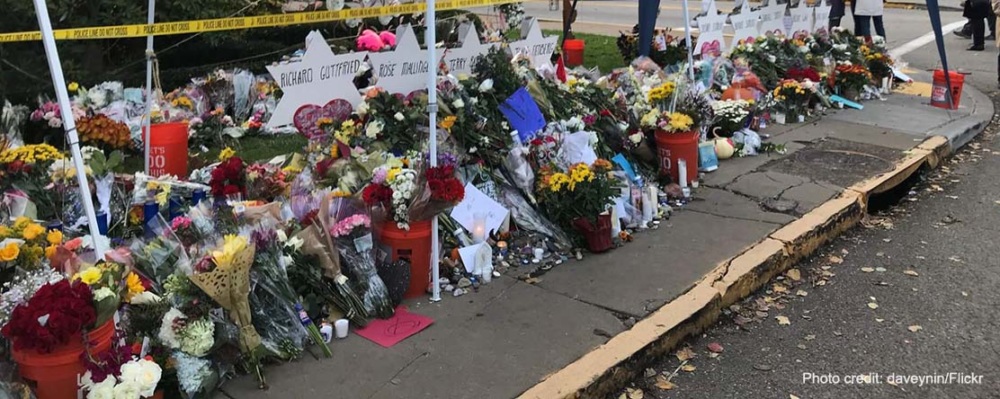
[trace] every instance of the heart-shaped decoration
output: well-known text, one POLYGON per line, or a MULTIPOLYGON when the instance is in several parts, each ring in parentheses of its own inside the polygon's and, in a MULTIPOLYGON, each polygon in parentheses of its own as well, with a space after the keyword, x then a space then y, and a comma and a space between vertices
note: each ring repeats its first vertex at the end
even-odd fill
POLYGON ((294 114, 293 119, 293 123, 300 133, 310 140, 320 139, 324 137, 328 134, 317 125, 322 118, 329 118, 336 122, 345 120, 350 116, 353 111, 353 107, 347 100, 339 99, 335 99, 322 106, 312 104, 304 105, 298 108, 294 114))
POLYGON ((708 42, 703 45, 701 50, 704 57, 706 55, 711 56, 716 56, 721 54, 721 43, 717 40, 713 40, 708 42))

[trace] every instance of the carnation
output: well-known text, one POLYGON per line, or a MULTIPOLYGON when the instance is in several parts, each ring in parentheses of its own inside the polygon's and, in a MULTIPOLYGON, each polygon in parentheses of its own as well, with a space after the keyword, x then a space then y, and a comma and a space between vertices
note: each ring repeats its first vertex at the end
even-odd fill
POLYGON ((183 352, 196 356, 204 356, 214 346, 214 335, 215 327, 213 322, 205 317, 194 321, 189 321, 178 335, 179 347, 183 352))
POLYGON ((186 316, 179 310, 175 308, 172 308, 163 316, 158 337, 163 344, 168 347, 174 349, 178 348, 180 344, 175 328, 175 324, 180 320, 186 319, 186 316))

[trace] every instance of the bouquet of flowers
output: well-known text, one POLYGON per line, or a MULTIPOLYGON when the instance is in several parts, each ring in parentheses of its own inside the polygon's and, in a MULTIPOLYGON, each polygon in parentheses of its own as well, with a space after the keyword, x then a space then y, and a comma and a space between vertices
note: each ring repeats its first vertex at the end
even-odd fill
POLYGON ((362 196, 365 203, 369 208, 384 209, 388 212, 396 223, 399 229, 409 230, 411 201, 414 197, 416 189, 416 170, 401 166, 395 166, 391 161, 389 164, 381 166, 373 171, 371 183, 363 189, 362 196))
POLYGON ((209 183, 212 195, 217 198, 233 197, 240 198, 246 194, 247 190, 247 180, 246 165, 242 159, 230 153, 228 158, 222 159, 220 164, 211 172, 211 179, 209 183))
POLYGON ((192 118, 189 122, 189 127, 191 131, 189 142, 189 147, 196 148, 201 146, 210 147, 221 144, 226 136, 237 138, 241 136, 242 130, 236 126, 231 116, 226 115, 223 108, 216 108, 200 117, 192 118))
POLYGON ((59 195, 48 187, 51 182, 49 174, 49 167, 56 161, 64 158, 63 154, 54 147, 47 144, 30 144, 21 147, 6 149, 0 153, 0 168, 4 173, 0 174, 0 187, 6 192, 12 191, 21 193, 33 203, 37 209, 36 219, 51 220, 62 208, 59 195))
POLYGON ((367 313, 382 318, 392 317, 394 310, 390 301, 387 287, 378 275, 373 254, 373 243, 370 217, 366 213, 363 207, 359 206, 347 198, 335 198, 329 205, 327 213, 319 216, 328 230, 329 236, 334 239, 342 259, 353 273, 357 286, 363 293, 362 297, 367 313))
POLYGON ((894 74, 893 70, 894 62, 892 58, 887 53, 878 51, 870 51, 865 57, 867 67, 873 77, 878 80, 885 78, 891 78, 894 74))
POLYGON ((730 137, 733 133, 742 130, 750 113, 750 109, 753 102, 746 100, 719 100, 712 104, 713 110, 716 118, 713 126, 721 130, 720 135, 730 137))
MULTIPOLYGON (((81 339, 80 334, 103 324, 110 318, 99 319, 95 293, 88 285, 80 281, 71 282, 62 278, 55 282, 50 282, 40 286, 30 299, 14 308, 7 322, 0 331, 8 340, 12 341, 15 350, 23 351, 32 350, 42 353, 49 353, 73 339, 81 339)), ((45 278, 50 281, 55 278, 45 278)))
POLYGON ((44 227, 24 216, 18 218, 9 226, 0 224, 0 263, 5 269, 13 267, 23 270, 32 270, 43 267, 42 260, 51 257, 55 252, 57 246, 62 244, 63 236, 60 230, 47 231, 44 227))
POLYGON ((863 65, 859 64, 841 63, 836 68, 835 84, 841 93, 859 93, 864 87, 872 82, 872 73, 863 65))
POLYGON ((358 107, 366 111, 367 119, 363 133, 360 129, 351 130, 350 137, 363 136, 366 141, 377 139, 387 144, 390 149, 397 151, 404 152, 418 149, 419 135, 414 134, 414 126, 421 126, 426 124, 426 115, 416 103, 416 98, 404 98, 390 93, 381 89, 375 88, 368 91, 363 105, 358 107))
MULTIPOLYGON (((153 396, 162 376, 162 367, 150 358, 132 358, 129 353, 129 360, 120 364, 121 359, 110 358, 110 362, 105 362, 104 367, 112 366, 110 372, 93 366, 81 379, 81 387, 88 391, 86 399, 102 399, 111 398, 132 399, 149 398, 153 396)), ((130 347, 122 347, 118 354, 124 354, 130 351, 130 347)))
POLYGON ((410 209, 410 219, 415 220, 426 220, 454 206, 464 198, 464 185, 458 178, 456 172, 456 165, 452 162, 444 162, 434 167, 426 166, 416 185, 417 187, 410 209))
POLYGON ((253 163, 246 168, 247 198, 251 200, 258 199, 268 201, 272 201, 281 196, 287 196, 290 185, 286 180, 288 175, 279 166, 271 164, 253 163))
POLYGON ((651 130, 669 133, 681 133, 693 131, 697 128, 693 117, 685 113, 679 112, 662 111, 654 109, 646 113, 641 119, 640 123, 643 128, 651 130))
POLYGON ((791 79, 787 79, 782 81, 772 92, 773 98, 777 105, 781 107, 789 118, 794 121, 808 102, 811 94, 800 82, 791 79))
POLYGON ((3 284, 3 291, 0 295, 0 327, 7 324, 14 310, 18 307, 27 303, 42 286, 55 283, 65 279, 62 274, 50 268, 44 267, 28 270, 18 271, 11 280, 3 284))
POLYGON ((600 214, 606 211, 608 207, 620 193, 618 180, 609 174, 612 168, 611 162, 603 159, 599 159, 591 165, 581 163, 573 165, 566 171, 560 171, 555 168, 547 168, 540 177, 537 194, 549 218, 565 228, 576 227, 577 220, 585 219, 593 223, 600 214))
POLYGON ((111 150, 132 148, 131 132, 126 124, 111 119, 103 114, 98 114, 91 117, 85 117, 77 120, 77 129, 79 133, 80 140, 85 143, 97 146, 101 148, 111 150))

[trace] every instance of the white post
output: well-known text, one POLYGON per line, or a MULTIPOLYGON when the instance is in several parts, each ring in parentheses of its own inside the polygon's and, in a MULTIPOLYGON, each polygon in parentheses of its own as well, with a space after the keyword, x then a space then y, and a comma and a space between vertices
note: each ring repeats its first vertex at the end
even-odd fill
MULTIPOLYGON (((427 4, 425 24, 425 41, 429 66, 427 86, 428 90, 429 136, 429 162, 432 167, 437 166, 437 130, 436 121, 438 108, 436 88, 438 71, 438 64, 436 48, 436 19, 435 0, 427 0, 427 4)), ((441 301, 440 290, 439 252, 438 219, 436 214, 432 219, 431 251, 432 291, 431 302, 441 301)))
POLYGON ((33 0, 45 50, 64 125, 68 143, 70 147, 74 165, 77 171, 77 179, 79 186, 80 194, 87 216, 94 249, 99 259, 103 259, 106 249, 102 240, 97 239, 101 235, 98 225, 80 148, 78 134, 76 129, 67 89, 45 0, 33 0))
MULTIPOLYGON (((144 159, 144 170, 146 175, 150 175, 150 159, 149 154, 150 150, 151 134, 150 128, 152 107, 152 74, 154 53, 153 52, 153 43, 154 37, 151 30, 147 37, 146 50, 146 59, 147 57, 145 88, 146 104, 142 127, 143 131, 144 159)), ((148 5, 147 23, 150 29, 151 29, 154 22, 155 0, 149 0, 148 5)))
POLYGON ((688 66, 689 78, 693 81, 695 77, 693 62, 693 48, 690 30, 691 30, 691 24, 688 7, 688 0, 681 0, 685 31, 687 52, 688 66))

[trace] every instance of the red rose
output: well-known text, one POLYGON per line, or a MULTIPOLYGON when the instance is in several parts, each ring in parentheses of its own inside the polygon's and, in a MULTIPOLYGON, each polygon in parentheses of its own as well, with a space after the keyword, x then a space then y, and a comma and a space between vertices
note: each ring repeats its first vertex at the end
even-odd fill
POLYGON ((92 326, 96 319, 96 314, 93 304, 93 295, 89 286, 81 283, 72 284, 66 280, 42 286, 28 302, 15 308, 7 325, 2 328, 0 332, 14 343, 15 349, 20 350, 34 349, 42 353, 48 353, 58 346, 66 344, 73 336, 92 326))

